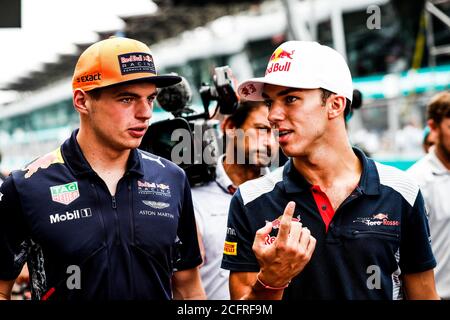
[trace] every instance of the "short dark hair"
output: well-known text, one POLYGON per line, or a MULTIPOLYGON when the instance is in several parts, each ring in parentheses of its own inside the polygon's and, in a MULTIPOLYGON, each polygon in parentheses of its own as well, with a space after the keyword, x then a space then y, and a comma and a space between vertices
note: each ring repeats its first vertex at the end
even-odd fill
POLYGON ((261 101, 241 101, 238 106, 236 110, 233 114, 228 117, 228 120, 231 121, 236 128, 241 128, 243 124, 244 124, 251 112, 260 107, 266 105, 261 101))
POLYGON ((450 91, 445 91, 437 94, 433 96, 427 107, 427 119, 433 120, 436 124, 440 124, 444 118, 450 117, 450 91))
MULTIPOLYGON (((240 100, 239 104, 234 113, 229 116, 225 121, 230 121, 235 128, 241 128, 251 113, 251 112, 255 111, 258 107, 266 106, 263 101, 248 101, 240 100)), ((222 143, 222 153, 225 153, 226 151, 227 142, 231 142, 227 140, 226 135, 224 133, 222 143)))
MULTIPOLYGON (((321 92, 321 98, 323 107, 325 105, 327 100, 334 92, 330 91, 326 89, 320 88, 321 92)), ((346 103, 344 113, 344 119, 350 113, 351 109, 351 102, 347 97, 346 99, 346 103)))
POLYGON ((85 91, 89 96, 95 100, 99 100, 101 97, 102 90, 108 88, 113 88, 118 87, 122 85, 130 84, 143 83, 152 83, 147 79, 134 79, 136 80, 132 80, 118 83, 111 85, 106 86, 97 88, 87 91, 85 91))
POLYGON ((91 98, 95 100, 99 100, 101 96, 102 90, 102 88, 95 88, 95 89, 88 91, 85 92, 91 97, 91 98))

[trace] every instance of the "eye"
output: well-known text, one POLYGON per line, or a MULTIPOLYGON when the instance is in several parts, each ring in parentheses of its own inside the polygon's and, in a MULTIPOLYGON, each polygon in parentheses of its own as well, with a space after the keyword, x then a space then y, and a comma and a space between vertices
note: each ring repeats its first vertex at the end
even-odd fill
POLYGON ((269 109, 272 105, 272 101, 268 100, 264 100, 264 103, 269 109))
POLYGON ((298 99, 297 97, 293 96, 287 96, 286 99, 286 103, 288 103, 288 104, 296 102, 298 99))
POLYGON ((120 99, 121 102, 127 104, 131 103, 132 102, 132 98, 130 97, 124 97, 120 99))

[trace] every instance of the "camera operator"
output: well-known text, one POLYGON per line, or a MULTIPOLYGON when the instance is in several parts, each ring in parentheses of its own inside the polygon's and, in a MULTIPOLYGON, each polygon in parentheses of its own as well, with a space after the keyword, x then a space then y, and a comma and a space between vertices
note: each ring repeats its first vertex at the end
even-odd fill
POLYGON ((224 247, 226 232, 233 234, 234 230, 226 228, 229 206, 232 196, 239 185, 249 180, 257 178, 269 171, 268 167, 271 157, 275 150, 275 142, 268 119, 268 108, 262 102, 241 102, 235 112, 224 120, 222 124, 225 140, 225 153, 219 157, 216 168, 216 175, 215 180, 201 186, 192 188, 192 195, 198 231, 198 237, 204 263, 200 269, 202 280, 208 299, 215 300, 224 300, 230 298, 228 283, 229 271, 220 268, 223 253, 233 254, 232 248, 224 247))

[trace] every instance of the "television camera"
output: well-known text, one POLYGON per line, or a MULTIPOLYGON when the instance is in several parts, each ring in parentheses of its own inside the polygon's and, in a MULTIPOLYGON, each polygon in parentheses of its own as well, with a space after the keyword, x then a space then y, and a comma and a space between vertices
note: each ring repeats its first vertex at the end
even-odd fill
POLYGON ((234 89, 232 73, 230 66, 215 67, 213 78, 213 84, 202 83, 199 92, 203 107, 203 112, 197 113, 190 107, 192 92, 187 80, 183 76, 181 82, 172 86, 160 89, 157 98, 158 104, 166 111, 171 113, 175 118, 156 122, 149 126, 139 148, 172 161, 181 167, 186 173, 191 186, 202 184, 215 179, 215 167, 217 159, 221 152, 221 141, 218 136, 217 121, 212 120, 218 111, 222 114, 232 114, 238 106, 238 97, 234 89), (216 101, 216 105, 212 116, 209 109, 212 101, 216 101))

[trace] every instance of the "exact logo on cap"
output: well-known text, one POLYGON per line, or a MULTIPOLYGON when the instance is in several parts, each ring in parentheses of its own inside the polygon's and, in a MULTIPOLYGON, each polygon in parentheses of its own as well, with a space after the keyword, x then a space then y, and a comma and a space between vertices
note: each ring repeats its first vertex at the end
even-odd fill
POLYGON ((124 54, 118 56, 121 73, 122 75, 134 73, 138 73, 143 72, 156 74, 156 70, 153 59, 151 55, 147 53, 142 53, 137 52, 124 54))
POLYGON ((266 70, 266 75, 273 72, 279 72, 284 71, 288 72, 290 68, 291 64, 292 63, 288 60, 292 60, 295 50, 293 50, 290 52, 287 51, 282 49, 283 48, 278 48, 272 55, 269 61, 269 66, 266 70))
POLYGON ((98 72, 94 74, 90 74, 83 76, 79 77, 78 76, 76 80, 79 84, 80 82, 82 83, 94 81, 101 80, 101 74, 98 72))

